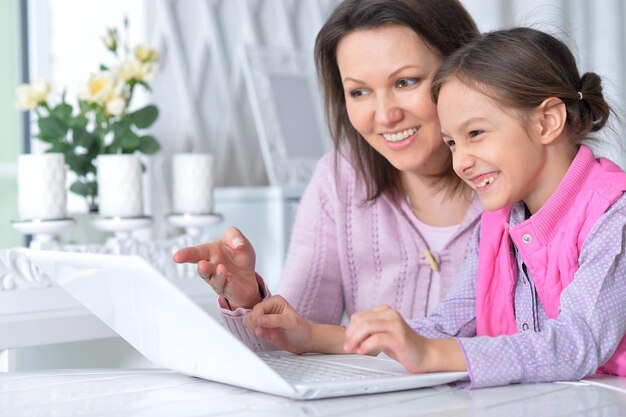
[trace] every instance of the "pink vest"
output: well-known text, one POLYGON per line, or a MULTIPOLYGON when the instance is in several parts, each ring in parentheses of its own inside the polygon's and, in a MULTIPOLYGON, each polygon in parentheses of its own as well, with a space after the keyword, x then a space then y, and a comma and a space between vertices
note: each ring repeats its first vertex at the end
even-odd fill
MULTIPOLYGON (((518 272, 512 242, 533 279, 537 292, 548 318, 557 319, 559 312, 561 291, 572 281, 579 266, 578 261, 582 247, 589 232, 596 222, 626 190, 626 175, 618 166, 603 158, 595 159, 592 151, 586 146, 582 146, 556 191, 538 212, 529 219, 509 230, 510 206, 496 211, 484 211, 482 215, 476 295, 476 314, 477 334, 491 336, 517 334, 514 310, 514 295, 518 272)), ((604 373, 626 376, 626 336, 620 342, 613 356, 598 371, 604 373)))

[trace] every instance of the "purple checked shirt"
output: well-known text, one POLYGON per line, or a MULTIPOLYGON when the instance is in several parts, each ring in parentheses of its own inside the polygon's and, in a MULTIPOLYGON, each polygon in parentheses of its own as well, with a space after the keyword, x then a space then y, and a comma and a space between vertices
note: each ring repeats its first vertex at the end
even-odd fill
MULTIPOLYGON (((580 267, 571 283, 561 294, 560 315, 556 320, 548 319, 536 293, 532 277, 525 273, 521 260, 517 256, 518 272, 515 294, 515 313, 518 333, 510 336, 489 337, 476 335, 475 309, 478 256, 479 227, 476 228, 470 242, 471 248, 465 263, 446 298, 428 318, 409 321, 409 325, 417 332, 426 337, 456 337, 465 355, 472 388, 511 384, 580 379, 591 374, 610 358, 626 331, 626 213, 626 196, 622 196, 598 221, 588 235, 579 257, 580 267)), ((520 203, 513 207, 510 222, 511 228, 525 221, 524 205, 520 203)))

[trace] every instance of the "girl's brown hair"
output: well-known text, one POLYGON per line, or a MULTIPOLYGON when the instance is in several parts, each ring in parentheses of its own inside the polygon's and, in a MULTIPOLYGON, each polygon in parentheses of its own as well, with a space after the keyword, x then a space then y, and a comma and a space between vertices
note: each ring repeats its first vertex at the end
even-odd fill
POLYGON ((458 50, 446 59, 435 75, 431 87, 432 98, 436 102, 442 86, 451 78, 456 78, 470 86, 478 88, 504 106, 523 111, 533 111, 547 98, 556 97, 564 103, 567 114, 567 129, 574 143, 580 143, 590 132, 594 132, 602 128, 608 120, 611 110, 603 95, 601 78, 591 71, 580 76, 573 54, 563 42, 548 34, 531 28, 514 28, 486 33, 471 43, 458 50))
MULTIPOLYGON (((336 7, 317 35, 315 46, 315 56, 317 71, 323 90, 326 118, 337 155, 348 146, 352 164, 360 177, 364 180, 367 188, 367 200, 372 201, 385 193, 397 196, 403 193, 399 179, 399 171, 369 145, 354 128, 348 118, 342 80, 339 72, 336 55, 338 44, 344 36, 358 29, 370 29, 390 25, 401 25, 410 28, 419 36, 437 53, 444 57, 477 37, 479 32, 472 18, 458 0, 345 0, 336 7)), ((455 178, 450 159, 442 175, 449 178, 455 178)))

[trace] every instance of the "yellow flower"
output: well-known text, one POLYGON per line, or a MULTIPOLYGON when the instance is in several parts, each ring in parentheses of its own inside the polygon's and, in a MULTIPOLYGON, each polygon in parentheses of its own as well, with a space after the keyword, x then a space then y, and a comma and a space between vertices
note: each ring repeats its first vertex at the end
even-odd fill
POLYGON ((153 66, 151 62, 146 62, 144 63, 139 61, 133 57, 131 57, 124 62, 120 67, 118 71, 119 76, 123 81, 128 82, 132 80, 141 81, 145 81, 151 79, 153 72, 153 66))
POLYGON ((17 109, 22 110, 28 110, 32 109, 38 105, 46 102, 51 91, 51 84, 45 80, 37 80, 32 83, 19 85, 16 89, 16 100, 14 104, 17 109))
POLYGON ((150 47, 145 44, 140 44, 134 48, 135 56, 141 63, 156 62, 158 59, 158 54, 155 49, 150 47))
POLYGON ((106 71, 93 74, 91 75, 86 85, 83 86, 79 94, 81 99, 103 105, 111 98, 117 83, 115 76, 110 72, 106 71))

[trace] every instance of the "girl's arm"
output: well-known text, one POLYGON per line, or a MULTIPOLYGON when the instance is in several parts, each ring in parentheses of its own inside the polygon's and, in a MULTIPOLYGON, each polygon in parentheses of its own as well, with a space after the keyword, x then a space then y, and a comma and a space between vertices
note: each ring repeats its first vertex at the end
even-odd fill
POLYGON ((478 259, 478 244, 480 227, 477 226, 470 240, 467 256, 455 282, 444 300, 429 317, 405 322, 399 313, 386 306, 381 306, 353 315, 345 335, 344 351, 362 354, 382 352, 402 363, 410 372, 417 373, 441 371, 466 371, 467 367, 463 352, 456 337, 470 337, 476 334, 475 315, 475 281, 478 259))
POLYGON ((542 382, 562 380, 577 380, 593 373, 609 359, 626 331, 626 197, 622 197, 598 221, 589 234, 579 257, 579 268, 569 286, 562 292, 560 301, 561 313, 556 320, 546 319, 538 333, 530 330, 513 335, 494 338, 487 337, 463 338, 459 340, 466 357, 473 387, 495 386, 513 383, 542 382))

